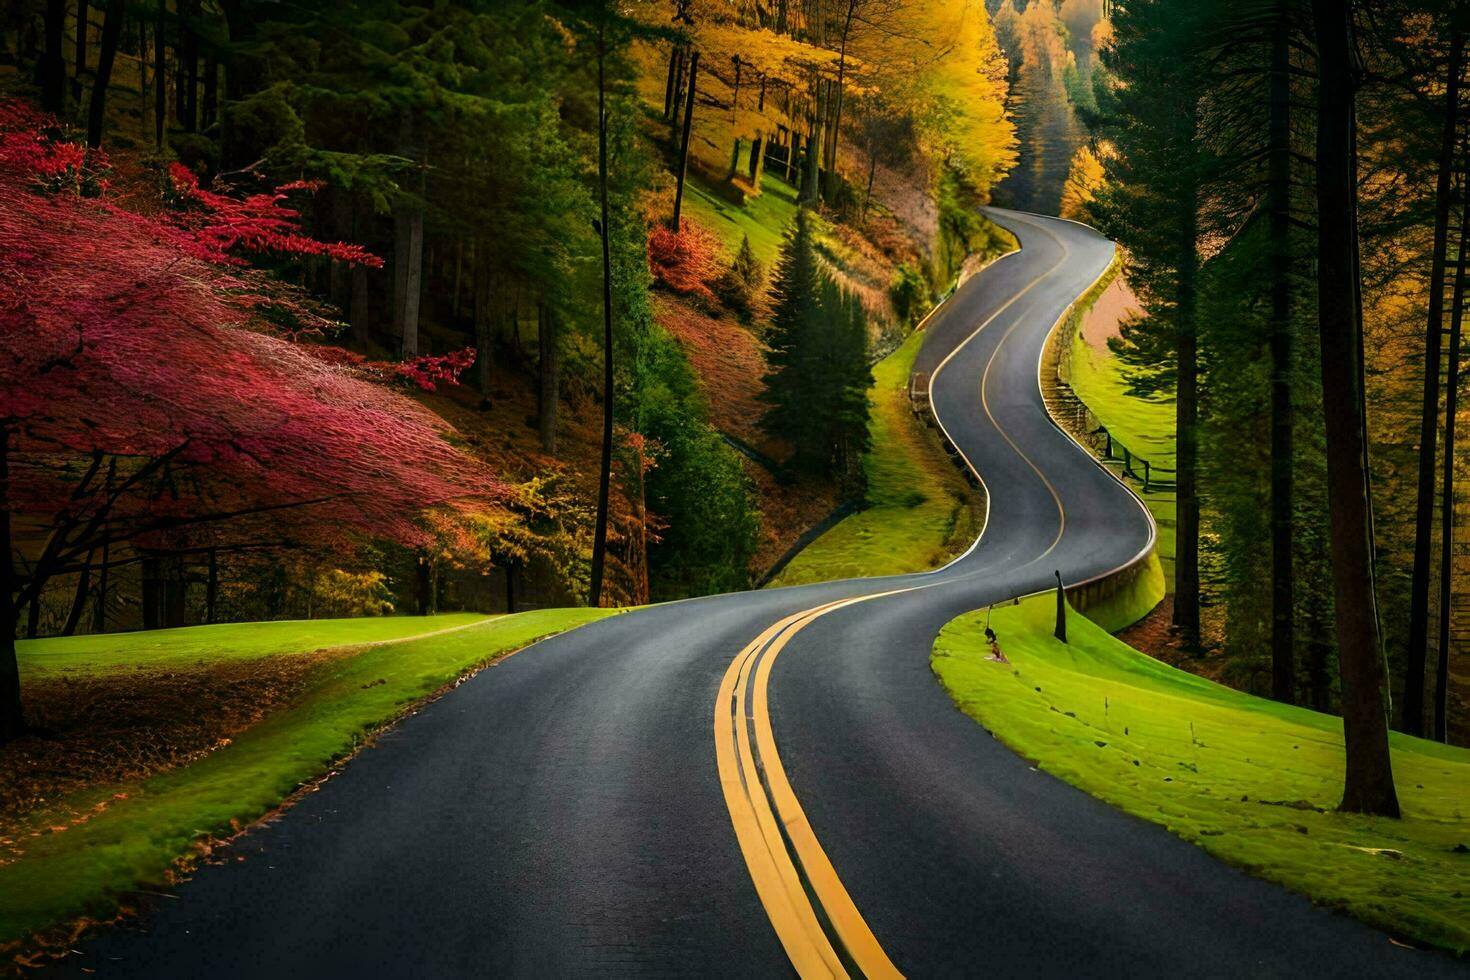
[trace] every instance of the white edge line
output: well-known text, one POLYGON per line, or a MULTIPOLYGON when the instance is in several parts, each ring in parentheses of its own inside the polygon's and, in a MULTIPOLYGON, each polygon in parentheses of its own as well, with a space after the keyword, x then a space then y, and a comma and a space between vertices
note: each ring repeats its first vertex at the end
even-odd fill
MULTIPOLYGON (((1093 463, 1127 491, 1144 515, 1149 527, 1149 537, 1143 548, 1131 558, 1115 568, 1076 583, 1072 587, 1081 587, 1113 576, 1145 560, 1157 544, 1158 532, 1156 521, 1140 496, 1061 425, 1046 402, 1042 380, 1046 350, 1062 325, 1075 310, 1077 303, 1097 286, 1108 274, 1119 257, 1116 244, 1112 242, 1113 258, 1084 291, 1067 306, 1048 332, 1038 355, 1037 368, 1038 389, 1042 392, 1042 403, 1049 421, 1093 463)), ((1096 230, 1070 219, 1056 219, 1073 223, 1092 231, 1096 230)))

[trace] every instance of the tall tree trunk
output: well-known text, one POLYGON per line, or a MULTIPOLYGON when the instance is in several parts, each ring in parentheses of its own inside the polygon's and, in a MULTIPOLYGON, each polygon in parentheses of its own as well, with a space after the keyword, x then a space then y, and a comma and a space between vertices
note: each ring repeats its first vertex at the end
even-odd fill
POLYGON ((405 225, 406 249, 404 256, 403 291, 400 327, 401 355, 405 358, 417 356, 419 352, 419 313, 422 288, 423 254, 423 206, 418 202, 413 202, 401 218, 405 225))
POLYGON ((688 86, 676 174, 676 190, 671 225, 676 234, 680 229, 680 215, 687 168, 688 152, 696 94, 699 53, 696 49, 690 56, 688 86))
POLYGON ((64 30, 67 8, 67 0, 47 0, 44 15, 44 47, 40 61, 37 66, 37 79, 40 86, 42 106, 48 111, 59 115, 65 109, 65 89, 64 30))
POLYGON ((1441 507, 1441 552, 1439 622, 1434 704, 1434 739, 1447 742, 1448 672, 1453 566, 1456 420, 1467 257, 1465 249, 1470 232, 1470 188, 1466 188, 1466 178, 1470 176, 1470 165, 1462 171, 1462 205, 1452 303, 1446 387, 1446 415, 1441 507))
POLYGON ((1353 158, 1355 80, 1352 75, 1349 9, 1337 0, 1313 0, 1319 78, 1316 140, 1319 271, 1318 304, 1332 555, 1346 758, 1342 811, 1397 817, 1399 813, 1388 741, 1384 665, 1376 606, 1370 535, 1371 509, 1364 452, 1367 426, 1356 394, 1362 367, 1359 340, 1361 326, 1355 262, 1356 191, 1353 158))
POLYGON ((202 114, 201 122, 203 130, 208 131, 214 126, 218 118, 218 82, 219 66, 215 55, 211 53, 204 58, 204 66, 202 114))
POLYGON ((1431 547, 1439 403, 1445 269, 1451 197, 1451 182, 1456 138, 1464 39, 1461 17, 1452 14, 1443 124, 1438 163, 1425 353, 1423 397, 1421 409, 1414 559, 1410 596, 1408 648, 1406 652, 1402 724, 1404 732, 1422 736, 1424 729, 1424 698, 1428 629, 1428 601, 1431 571, 1431 547))
POLYGON ((161 599, 162 590, 161 583, 162 576, 160 559, 156 556, 146 556, 141 561, 141 605, 142 625, 145 630, 157 629, 160 625, 161 599))
POLYGON ((538 308, 538 357, 539 377, 538 400, 538 427, 543 451, 553 456, 556 452, 556 443, 559 397, 559 364, 555 313, 542 303, 538 308))
POLYGON ((1270 59, 1269 90, 1268 201, 1270 242, 1271 362, 1271 506, 1272 644, 1272 697, 1281 702, 1295 703, 1294 611, 1295 605, 1293 554, 1294 525, 1293 488, 1294 460, 1293 345, 1290 269, 1290 182, 1290 0, 1276 0, 1270 59))
POLYGON ((671 45, 666 82, 665 100, 663 112, 663 117, 666 121, 670 119, 674 108, 676 77, 678 73, 682 51, 679 45, 671 45))
POLYGON ((481 255, 485 245, 477 239, 475 247, 474 301, 473 306, 474 332, 476 340, 476 376, 481 395, 481 407, 488 407, 490 403, 494 341, 491 307, 492 294, 488 256, 481 255))
POLYGON ((426 616, 430 615, 432 603, 432 570, 430 561, 425 555, 420 555, 417 560, 416 573, 416 590, 415 588, 417 615, 426 616))
POLYGON ((155 142, 160 148, 164 142, 166 123, 166 53, 165 42, 166 0, 158 0, 154 25, 154 112, 155 142))
POLYGON ((207 575, 205 607, 206 611, 205 622, 213 625, 217 620, 218 588, 219 584, 218 561, 217 550, 211 546, 207 553, 208 570, 207 575))
POLYGON ((1197 648, 1200 640, 1199 571, 1198 428, 1198 340, 1197 336, 1198 222, 1198 188, 1192 178, 1179 203, 1180 214, 1176 316, 1177 348, 1176 435, 1177 449, 1176 500, 1177 515, 1175 593, 1173 624, 1180 632, 1186 647, 1197 648))
POLYGON ((853 18, 859 0, 847 0, 844 21, 840 39, 838 69, 833 102, 832 121, 827 166, 826 196, 829 203, 835 199, 837 180, 837 157, 839 149, 841 119, 844 99, 846 52, 853 18))
POLYGON ((14 563, 14 547, 9 493, 10 481, 9 465, 11 429, 7 426, 0 426, 0 548, 4 549, 0 556, 0 745, 19 736, 25 731, 15 639, 19 609, 17 604, 22 583, 14 563))
POLYGON ((77 0, 75 51, 73 71, 75 97, 79 100, 81 91, 80 84, 80 79, 87 69, 88 41, 89 37, 88 30, 90 13, 88 0, 77 0))
POLYGON ((507 610, 508 615, 516 612, 515 582, 515 563, 509 559, 504 566, 505 574, 505 590, 507 610))
POLYGON ((401 339, 403 335, 403 324, 408 273, 408 256, 410 248, 410 221, 406 204, 401 204, 394 210, 393 297, 392 324, 394 336, 401 339))
POLYGON ((99 57, 89 105, 87 142, 90 147, 100 147, 103 131, 107 92, 120 36, 125 7, 124 0, 108 0, 105 10, 99 49, 99 57))
POLYGON ((183 48, 182 54, 184 90, 183 95, 183 125, 186 132, 197 132, 198 125, 199 40, 197 30, 200 7, 200 0, 188 0, 187 9, 188 20, 182 40, 183 48))
POLYGON ((93 634, 100 634, 106 631, 106 605, 109 587, 109 572, 110 546, 105 542, 102 548, 101 563, 97 586, 95 593, 92 629, 93 634))
POLYGON ((172 555, 163 561, 164 572, 163 589, 163 627, 168 628, 179 628, 185 626, 186 616, 186 582, 183 558, 179 555, 172 555))
POLYGON ((670 126, 670 144, 674 145, 677 141, 680 131, 680 111, 681 105, 684 100, 684 88, 689 54, 681 45, 678 51, 678 61, 675 78, 671 111, 668 115, 670 126))
POLYGON ((602 254, 604 343, 603 400, 603 424, 598 502, 590 575, 589 605, 595 608, 601 606, 609 506, 614 404, 613 315, 608 192, 608 128, 605 69, 606 55, 606 12, 604 8, 598 28, 597 63, 598 106, 598 163, 600 218, 599 228, 602 254))
POLYGON ((865 225, 867 213, 870 205, 876 170, 876 162, 877 150, 876 145, 869 145, 869 166, 864 195, 860 218, 860 223, 865 225))
POLYGON ((822 140, 823 84, 819 79, 816 85, 816 99, 814 109, 811 115, 811 129, 806 148, 805 170, 800 202, 809 205, 817 204, 819 197, 819 184, 820 152, 822 140))
POLYGON ((60 635, 67 636, 74 635, 82 616, 90 590, 91 574, 91 566, 94 553, 89 553, 87 563, 78 574, 78 580, 72 603, 60 635))

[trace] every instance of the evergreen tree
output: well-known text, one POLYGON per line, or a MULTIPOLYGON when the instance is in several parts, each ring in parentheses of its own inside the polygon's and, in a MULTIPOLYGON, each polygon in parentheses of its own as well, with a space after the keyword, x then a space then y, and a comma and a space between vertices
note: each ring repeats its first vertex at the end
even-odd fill
POLYGON ((1091 206, 1101 228, 1128 249, 1128 277, 1148 316, 1125 329, 1115 349, 1135 368, 1134 387, 1140 394, 1173 389, 1176 397, 1177 469, 1177 532, 1174 621, 1188 646, 1199 644, 1199 501, 1197 483, 1198 396, 1199 392, 1198 323, 1200 210, 1207 169, 1205 149, 1196 139, 1205 77, 1198 44, 1204 13, 1197 5, 1159 0, 1129 0, 1114 7, 1114 44, 1102 54, 1105 66, 1117 83, 1105 91, 1099 105, 1104 129, 1117 151, 1105 161, 1108 184, 1091 206))
POLYGON ((814 410, 816 398, 812 353, 820 319, 819 295, 820 279, 807 212, 802 209, 786 233, 771 283, 771 317, 766 341, 768 370, 761 399, 770 405, 760 424, 770 435, 791 441, 798 461, 807 462, 821 458, 822 433, 816 426, 817 416, 814 410))
POLYGON ((867 362, 867 316, 859 298, 845 294, 837 283, 817 268, 808 219, 801 211, 783 245, 772 288, 773 312, 768 339, 768 373, 762 399, 771 405, 761 423, 768 433, 789 440, 793 446, 792 462, 802 470, 831 473, 848 493, 861 489, 861 457, 868 447, 866 390, 873 383, 867 362))

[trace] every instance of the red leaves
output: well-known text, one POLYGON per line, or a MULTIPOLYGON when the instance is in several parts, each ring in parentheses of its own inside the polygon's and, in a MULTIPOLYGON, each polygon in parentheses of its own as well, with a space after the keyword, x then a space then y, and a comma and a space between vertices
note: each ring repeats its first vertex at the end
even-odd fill
POLYGON ((661 224, 655 225, 649 234, 648 249, 650 270, 656 279, 672 291, 682 295, 696 295, 713 302, 714 298, 708 284, 721 275, 718 241, 698 225, 686 220, 681 232, 676 232, 661 224))
POLYGON ((462 373, 474 364, 476 357, 476 348, 465 348, 443 355, 430 355, 417 357, 394 366, 395 374, 432 393, 439 382, 456 383, 462 373))
POLYGON ((384 367, 263 332, 257 311, 272 301, 267 284, 236 268, 227 247, 264 244, 280 252, 297 244, 276 194, 234 203, 175 173, 176 184, 199 208, 191 228, 70 195, 35 194, 35 146, 5 128, 21 114, 0 102, 0 425, 10 432, 9 508, 30 525, 43 527, 107 506, 108 534, 211 523, 211 535, 259 540, 261 514, 296 538, 340 535, 351 528, 417 545, 426 539, 419 518, 429 510, 494 507, 509 492, 482 464, 450 445, 445 421, 377 380, 389 374, 421 385, 451 379, 473 360, 473 350, 384 367), (113 461, 88 473, 93 453, 113 461))
POLYGON ((169 186, 164 199, 174 207, 173 222, 190 233, 190 253, 209 262, 244 264, 230 252, 237 248, 249 252, 324 256, 353 264, 381 267, 384 261, 356 244, 321 242, 300 234, 295 223, 301 213, 281 205, 291 190, 318 190, 322 185, 318 182, 297 181, 278 187, 275 193, 254 195, 238 200, 202 189, 195 174, 177 162, 169 167, 169 186))

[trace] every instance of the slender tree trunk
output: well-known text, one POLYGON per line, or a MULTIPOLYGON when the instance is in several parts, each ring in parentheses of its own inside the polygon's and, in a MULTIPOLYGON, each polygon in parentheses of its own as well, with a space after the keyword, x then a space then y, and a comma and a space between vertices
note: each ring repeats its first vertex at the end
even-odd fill
POLYGON ((876 162, 877 150, 876 146, 869 146, 869 166, 860 219, 860 224, 866 224, 866 215, 869 209, 876 170, 876 162))
MULTIPOLYGON (((372 338, 371 302, 367 266, 360 263, 350 267, 350 304, 349 319, 354 340, 360 346, 365 346, 372 338)), ((366 236, 371 219, 369 207, 362 198, 354 195, 352 201, 352 241, 361 242, 366 236)))
POLYGON ((538 351, 539 389, 538 424, 542 448, 547 454, 555 456, 559 398, 559 364, 555 313, 543 304, 538 306, 538 351))
POLYGON ((393 301, 392 324, 395 336, 401 340, 403 334, 405 303, 407 289, 410 243, 410 221, 407 204, 401 204, 394 210, 394 222, 393 301))
POLYGON ((44 593, 44 583, 36 585, 28 610, 26 632, 26 639, 37 639, 39 635, 39 622, 42 597, 44 593))
POLYGON ((507 614, 513 614, 516 610, 515 585, 515 565, 513 561, 507 561, 505 568, 505 579, 507 614))
POLYGON ((89 0, 78 0, 77 6, 76 25, 75 51, 73 71, 75 97, 79 100, 81 92, 80 79, 87 69, 88 44, 89 8, 89 0))
POLYGON ((1177 457, 1176 492, 1177 509, 1174 626, 1178 628, 1187 647, 1198 648, 1200 638, 1198 542, 1199 538, 1198 462, 1198 379, 1197 300, 1198 250, 1197 186, 1191 183, 1180 202, 1180 233, 1178 260, 1178 293, 1176 305, 1177 359, 1176 425, 1177 457))
POLYGON ((671 226, 676 233, 680 230, 680 214, 687 170, 688 152, 696 94, 699 53, 696 49, 691 53, 690 58, 687 93, 676 175, 676 189, 671 226))
POLYGON ((110 547, 105 542, 102 549, 102 558, 97 586, 95 594, 92 629, 93 634, 100 634, 106 631, 106 605, 109 588, 109 567, 110 547))
POLYGON ((421 616, 430 615, 432 600, 432 573, 430 560, 426 556, 420 555, 417 560, 416 573, 416 598, 417 614, 421 616))
POLYGON ((800 199, 801 203, 810 205, 819 202, 819 189, 820 152, 822 140, 823 84, 819 79, 816 86, 816 103, 811 118, 811 128, 806 149, 805 171, 800 199))
POLYGON ((143 557, 141 564, 141 603, 142 625, 145 630, 157 629, 160 625, 161 597, 161 576, 160 559, 155 556, 143 557))
POLYGON ((213 624, 217 621, 217 610, 219 579, 217 550, 212 547, 207 551, 208 571, 206 590, 206 623, 213 624))
POLYGON ((421 204, 414 202, 407 216, 407 247, 401 331, 401 353, 404 358, 417 356, 419 352, 419 313, 422 288, 423 254, 423 209, 421 204))
POLYGON ((4 549, 0 556, 0 745, 19 736, 25 731, 15 636, 19 611, 17 604, 22 583, 14 563, 15 555, 9 494, 10 476, 9 472, 11 428, 0 425, 0 548, 4 549))
POLYGON ((166 124, 166 55, 165 42, 166 0, 158 0, 154 25, 154 110, 155 144, 160 147, 164 144, 166 124))
POLYGON ((833 98, 832 122, 827 167, 826 196, 829 203, 835 199, 838 178, 837 169, 837 158, 839 149, 841 120, 844 98, 846 53, 853 17, 858 4, 857 0, 847 0, 844 21, 840 39, 838 69, 833 98))
POLYGON ((1346 756, 1342 811, 1399 816, 1388 741, 1384 665, 1376 606, 1370 536, 1371 510, 1364 456, 1366 426, 1356 392, 1362 367, 1358 337, 1360 318, 1355 269, 1356 190, 1353 165, 1354 91, 1348 6, 1333 0, 1313 0, 1319 78, 1316 149, 1319 269, 1318 308, 1334 586, 1346 756))
POLYGON ((59 115, 65 108, 64 28, 67 5, 66 0, 47 0, 44 15, 44 49, 37 69, 38 81, 40 86, 42 106, 48 111, 59 115))
POLYGON ((87 142, 90 147, 100 147, 103 132, 107 92, 120 36, 125 7, 124 0, 108 0, 105 10, 99 49, 99 57, 89 105, 87 142))
POLYGON ((678 59, 674 84, 673 98, 670 112, 668 116, 670 124, 670 144, 674 145, 677 141, 680 131, 680 108, 684 98, 685 72, 688 64, 689 54, 681 45, 677 50, 678 59))
POLYGON ((1294 525, 1294 487, 1293 327, 1291 305, 1290 250, 1290 0, 1277 0, 1272 35, 1269 92, 1268 201, 1270 241, 1271 360, 1271 446, 1272 697, 1281 702, 1295 703, 1294 611, 1295 605, 1293 553, 1294 525))
POLYGON ((603 424, 598 502, 590 575, 589 606, 600 607, 602 598, 610 488, 614 403, 613 318, 608 191, 608 128, 605 69, 606 53, 606 10, 599 21, 597 54, 599 174, 600 232, 602 254, 604 343, 603 400, 603 424))
POLYGON ((680 47, 676 44, 671 47, 668 65, 663 119, 670 120, 674 107, 676 81, 682 52, 680 47))
POLYGON ((199 64, 197 23, 200 11, 200 0, 187 0, 187 23, 181 20, 182 38, 181 65, 182 87, 181 100, 182 112, 181 119, 186 132, 196 132, 198 128, 198 94, 199 64))
POLYGON ((484 245, 477 239, 475 247, 475 274, 473 314, 476 343, 476 374, 481 395, 481 405, 486 408, 490 403, 494 342, 491 314, 491 300, 492 296, 488 258, 481 255, 484 245))
POLYGON ((1422 736, 1424 729, 1424 698, 1428 629, 1428 603, 1431 569, 1431 547, 1440 386, 1444 286, 1452 175, 1458 115, 1464 41, 1460 16, 1452 16, 1450 51, 1437 177, 1424 367, 1425 372, 1421 412, 1414 559, 1410 596, 1408 648, 1406 652, 1402 724, 1404 732, 1422 736))
POLYGON ((204 64, 202 115, 202 128, 206 131, 210 130, 216 123, 218 119, 218 81, 219 67, 215 55, 211 53, 205 57, 204 64))
POLYGON ((91 566, 94 553, 89 553, 86 566, 79 572, 77 584, 72 603, 60 635, 67 636, 74 635, 82 616, 90 590, 91 574, 91 566))
POLYGON ((1456 422, 1467 257, 1465 249, 1470 232, 1470 190, 1464 180, 1470 176, 1470 166, 1462 172, 1462 203, 1452 304, 1446 386, 1446 415, 1441 507, 1441 552, 1439 622, 1434 704, 1434 739, 1447 743, 1448 685, 1448 667, 1450 643, 1450 619, 1453 578, 1453 554, 1455 507, 1455 468, 1456 422))
POLYGON ((186 583, 182 556, 172 554, 163 563, 164 570, 163 593, 163 626, 167 628, 182 628, 186 621, 186 583))

